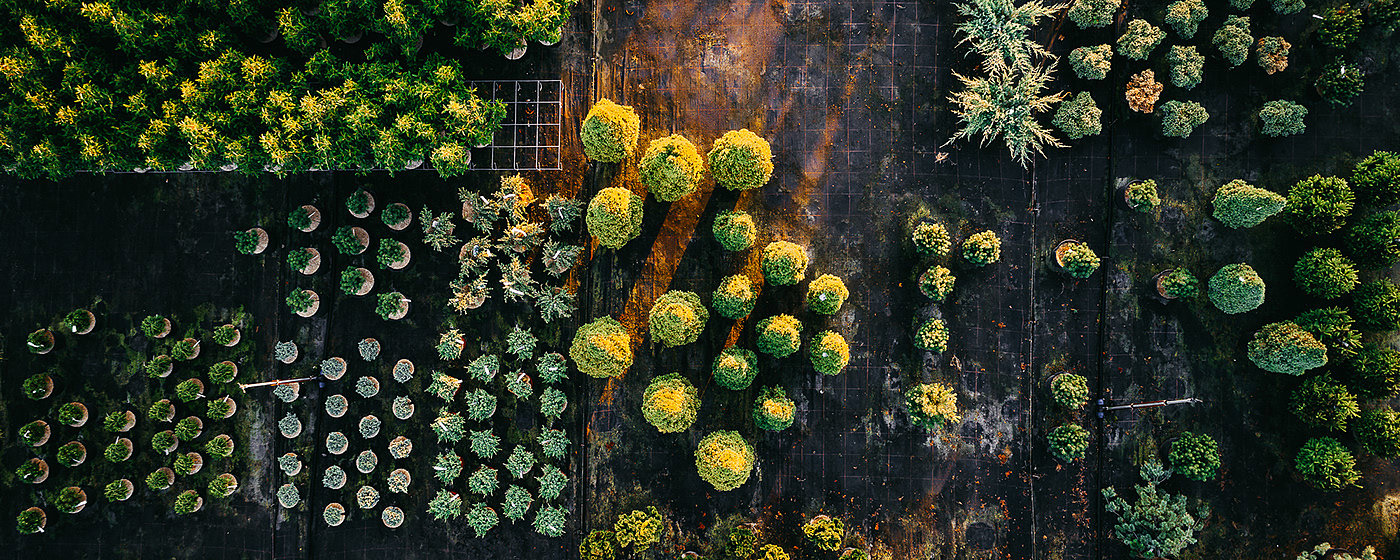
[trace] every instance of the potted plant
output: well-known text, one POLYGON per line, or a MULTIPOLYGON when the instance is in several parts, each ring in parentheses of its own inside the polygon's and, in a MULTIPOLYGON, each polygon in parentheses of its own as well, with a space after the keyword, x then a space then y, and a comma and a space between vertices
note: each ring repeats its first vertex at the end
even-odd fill
POLYGON ((51 503, 55 509, 62 513, 76 514, 86 507, 87 499, 85 492, 80 487, 74 486, 70 486, 61 490, 51 503))
POLYGON ((323 512, 323 518, 327 525, 331 527, 335 527, 340 525, 344 522, 346 510, 341 504, 333 502, 327 505, 323 512))
POLYGON ((206 417, 212 419, 226 419, 231 417, 237 411, 237 404, 230 396, 226 395, 216 399, 208 400, 206 407, 206 417))
POLYGON ((278 423, 278 427, 280 432, 285 438, 290 439, 296 438, 302 432, 303 426, 300 420, 289 411, 278 423))
POLYGON ((232 473, 223 473, 213 479, 209 484, 208 488, 211 496, 218 498, 226 498, 238 489, 238 480, 232 473))
POLYGON ((205 449, 212 457, 221 458, 227 458, 232 455, 235 446, 232 437, 226 434, 219 434, 205 443, 205 449))
POLYGON ((104 451, 104 457, 110 462, 116 463, 123 462, 130 458, 134 450, 133 442, 128 438, 122 437, 118 437, 112 444, 108 445, 104 451))
POLYGON ((343 487, 346 481, 346 472, 339 466, 335 465, 331 465, 324 471, 322 482, 324 487, 334 490, 337 490, 343 487))
POLYGON ((63 324, 72 334, 83 335, 90 333, 95 327, 95 316, 91 311, 79 308, 72 311, 63 319, 63 324))
POLYGON ((402 319, 408 312, 409 299, 399 292, 391 292, 378 295, 376 309, 376 313, 386 320, 395 320, 402 319))
POLYGON ((287 220, 288 226, 303 232, 310 232, 315 230, 319 225, 321 221, 321 216, 318 209, 314 206, 310 205, 304 205, 292 210, 289 214, 287 220))
POLYGON ((81 427, 86 424, 89 417, 88 409, 85 405, 79 402, 71 402, 63 405, 59 408, 57 413, 58 421, 63 424, 70 427, 81 427))
POLYGON ((55 344, 55 340, 52 332, 47 329, 41 328, 29 334, 26 340, 26 345, 31 353, 40 355, 46 354, 52 350, 55 344))
POLYGON ((175 477, 173 470, 167 467, 162 467, 151 473, 145 481, 149 489, 160 491, 167 489, 173 484, 175 477))
POLYGON ((286 260, 288 267, 299 272, 304 275, 310 275, 318 271, 321 263, 321 258, 318 250, 308 247, 293 249, 287 253, 286 260))
MULTIPOLYGON (((356 490, 356 494, 357 504, 360 509, 371 509, 376 506, 379 500, 379 492, 370 486, 365 485, 356 490)), ((364 453, 371 453, 367 451, 364 453)))
POLYGON ((348 450, 349 440, 342 432, 337 431, 329 434, 326 439, 326 450, 333 455, 340 455, 348 450))
POLYGON ((415 409, 413 404, 409 398, 405 396, 395 397, 392 403, 392 411, 395 418, 402 420, 406 420, 412 417, 415 409))
POLYGON ((365 415, 359 422, 358 427, 361 437, 368 439, 376 437, 380 430, 382 423, 375 415, 365 415))
POLYGON ((213 364, 208 372, 210 380, 215 383, 230 383, 236 379, 238 371, 236 364, 231 361, 226 360, 213 364))
POLYGON ((361 376, 356 383, 356 393, 365 398, 371 398, 378 394, 380 389, 380 385, 376 378, 372 376, 361 376))
POLYGON ((187 361, 197 358, 200 352, 200 341, 193 338, 186 338, 172 345, 170 353, 170 357, 179 361, 187 361))
POLYGON ((160 378, 167 377, 173 370, 173 359, 168 355, 163 354, 154 357, 144 365, 144 369, 149 376, 155 378, 160 378))
POLYGON ((166 430, 153 434, 151 441, 152 449, 163 454, 168 455, 177 449, 179 441, 172 430, 166 430))
POLYGON ((87 455, 86 448, 82 443, 75 441, 70 441, 59 448, 56 454, 56 458, 59 464, 69 467, 75 467, 85 462, 87 455))
POLYGON ((368 216, 375 209, 375 201, 373 195, 361 188, 356 190, 347 198, 346 203, 347 208, 354 217, 362 219, 368 216))
POLYGON ((398 270, 407 266, 411 257, 410 251, 406 245, 400 242, 389 239, 381 239, 376 256, 376 262, 382 267, 398 270))
POLYGON ((22 390, 26 397, 34 401, 42 400, 50 396, 54 390, 54 382, 51 376, 44 373, 36 373, 26 378, 22 385, 22 390))
POLYGON ((176 395, 182 402, 188 403, 199 399, 204 398, 204 385, 201 379, 195 378, 190 378, 178 384, 175 389, 176 395))
POLYGON ((375 338, 364 338, 358 344, 358 350, 362 358, 366 361, 372 361, 378 356, 381 349, 380 343, 375 338))
POLYGON ((395 364, 393 371, 393 377, 396 382, 405 383, 412 379, 414 371, 414 365, 409 359, 400 359, 395 364))
POLYGON ((171 331, 172 325, 169 319, 160 315, 152 315, 143 319, 141 326, 142 332, 150 338, 159 339, 166 337, 171 331))
POLYGON ((455 329, 451 329, 446 332, 442 333, 435 348, 443 361, 450 361, 459 358, 465 346, 465 338, 459 330, 455 329))
POLYGON ((130 480, 124 478, 109 483, 104 489, 104 495, 109 501, 118 502, 127 500, 134 493, 134 486, 130 480))
POLYGON ((175 410, 171 402, 167 399, 163 399, 154 402, 148 410, 148 417, 152 420, 164 422, 172 421, 175 414, 175 410))
POLYGON ((400 468, 392 470, 387 478, 387 488, 389 492, 396 493, 407 493, 411 481, 411 477, 407 470, 400 468))
POLYGON ((342 271, 340 278, 340 288, 342 292, 347 295, 351 295, 360 296, 368 294, 373 288, 374 284, 374 277, 370 271, 364 268, 358 267, 350 267, 342 271))
POLYGON ((356 459, 356 467, 359 472, 363 474, 367 474, 373 471, 377 465, 377 455, 368 449, 360 453, 356 459))
POLYGON ((300 383, 288 383, 275 386, 272 393, 280 400, 287 403, 294 402, 299 396, 300 383))
POLYGON ((311 317, 319 310, 319 297, 313 290, 307 289, 297 289, 290 293, 286 299, 286 303, 293 312, 302 317, 311 317))
POLYGON ((394 203, 387 206, 381 213, 381 220, 387 226, 396 231, 400 231, 406 228, 411 224, 412 218, 412 214, 411 210, 407 205, 400 203, 394 203))
POLYGON ((283 455, 278 458, 278 467, 289 477, 295 476, 302 470, 302 463, 296 454, 290 452, 283 455))
POLYGON ((260 254, 265 251, 269 244, 269 237, 266 231, 259 227, 255 227, 244 231, 236 232, 233 234, 236 250, 240 253, 246 255, 255 255, 260 254))
POLYGON ((127 432, 136 425, 136 415, 132 412, 128 410, 119 410, 111 412, 104 417, 103 424, 105 430, 110 432, 119 433, 127 432))
POLYGON ((190 416, 178 421, 174 429, 177 439, 183 442, 189 442, 197 438, 202 434, 203 426, 202 420, 195 416, 190 416))
POLYGON ((404 515, 403 510, 395 506, 388 506, 383 511, 381 515, 382 521, 385 526, 392 529, 401 526, 404 520, 404 515))
POLYGON ((46 462, 39 458, 30 458, 16 469, 15 474, 17 478, 23 482, 34 484, 42 483, 49 477, 49 468, 46 462))
POLYGON ((203 463, 203 458, 199 453, 191 451, 177 457, 174 463, 174 469, 177 474, 188 476, 198 473, 202 469, 203 463))
POLYGON ((1154 285, 1159 296, 1166 299, 1189 298, 1195 297, 1199 292, 1199 283, 1196 277, 1184 268, 1175 268, 1160 272, 1154 278, 1154 285))
POLYGON ((26 534, 43 533, 46 526, 46 515, 42 509, 38 507, 31 507, 22 511, 17 518, 17 530, 22 534, 26 534))
POLYGON ((364 229, 354 226, 342 226, 336 230, 332 237, 332 243, 342 255, 357 255, 362 253, 368 248, 370 240, 368 233, 364 229))
POLYGON ((19 434, 22 440, 28 445, 32 447, 38 447, 46 443, 49 439, 51 435, 51 430, 47 422, 40 420, 35 420, 26 424, 20 429, 19 434))
POLYGON ((195 490, 186 490, 177 497, 172 507, 172 511, 179 515, 187 515, 199 511, 202 507, 203 500, 195 490))
POLYGON ((241 333, 233 324, 225 324, 214 329, 211 335, 211 340, 218 344, 227 347, 232 347, 238 344, 241 340, 241 333))
POLYGON ((1131 210, 1144 213, 1151 212, 1161 203, 1157 190, 1155 180, 1135 181, 1126 186, 1123 190, 1124 201, 1131 210))
POLYGON ((1057 245, 1054 251, 1054 261, 1058 268, 1073 278, 1082 279, 1089 277, 1099 268, 1100 258, 1085 243, 1075 240, 1069 239, 1063 241, 1057 245))
POLYGON ((333 357, 323 360, 320 364, 320 370, 321 374, 325 379, 332 380, 338 380, 343 376, 347 368, 347 363, 343 358, 337 357, 333 357))
POLYGON ((299 351, 295 343, 288 341, 277 342, 274 348, 274 356, 277 361, 285 364, 289 364, 295 361, 299 356, 299 351))

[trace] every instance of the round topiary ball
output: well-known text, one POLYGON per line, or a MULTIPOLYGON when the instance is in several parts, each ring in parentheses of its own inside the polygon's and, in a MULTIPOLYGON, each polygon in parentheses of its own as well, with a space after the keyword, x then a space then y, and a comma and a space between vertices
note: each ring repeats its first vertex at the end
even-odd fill
POLYGON ((796 407, 794 401, 787 397, 784 390, 780 387, 763 387, 754 402, 753 417, 757 426, 761 429, 773 431, 783 430, 792 425, 795 419, 796 407))
POLYGON ((765 318, 755 326, 757 337, 757 346, 760 351, 779 358, 786 357, 797 351, 801 343, 800 337, 802 328, 801 322, 793 316, 785 314, 781 314, 776 316, 765 318))
POLYGON ((921 253, 938 257, 946 256, 951 249, 951 239, 946 229, 941 223, 933 222, 921 222, 913 229, 912 240, 916 249, 921 253))
POLYGON ((1265 295, 1265 284, 1261 277, 1248 264, 1238 263, 1224 266, 1211 277, 1208 283, 1208 295, 1213 304, 1224 313, 1235 314, 1247 312, 1257 308, 1263 303, 1265 295))
POLYGON ((619 248, 640 234, 643 212, 643 200, 629 190, 618 187, 608 187, 601 190, 589 203, 586 215, 586 222, 589 232, 598 239, 600 245, 610 248, 619 248))
POLYGON ((649 329, 653 339, 670 347, 678 346, 695 342, 698 338, 708 318, 708 312, 695 293, 683 291, 669 291, 657 299, 649 314, 649 329))
POLYGON ((769 143, 746 128, 736 131, 729 131, 715 141, 711 150, 708 154, 708 163, 716 183, 731 190, 746 190, 762 186, 770 180, 773 170, 772 155, 769 143))
POLYGON ((715 238, 724 249, 731 251, 743 251, 752 247, 756 239, 757 231, 754 221, 749 214, 738 211, 723 211, 716 216, 712 229, 715 238))
POLYGON ((703 162, 695 146, 692 142, 680 135, 672 135, 651 141, 639 164, 639 176, 641 181, 655 198, 665 202, 673 202, 695 191, 703 173, 703 162))
POLYGON ((756 301, 757 295, 751 280, 746 275, 734 275, 723 278, 712 296, 712 303, 717 313, 724 317, 737 320, 747 316, 752 310, 756 301))
POLYGON ((576 332, 570 348, 570 356, 576 364, 579 370, 592 377, 601 378, 620 376, 629 368, 633 360, 630 337, 620 323, 611 317, 602 317, 582 326, 576 332))
POLYGON ((794 285, 804 279, 808 261, 806 253, 802 246, 786 241, 779 241, 768 244, 764 249, 761 264, 762 272, 767 283, 774 285, 794 285))
POLYGON ((653 379, 645 391, 642 406, 645 419, 662 433, 673 433, 687 430, 696 419, 700 403, 697 390, 691 383, 678 373, 671 373, 653 379))
POLYGON ((736 431, 719 431, 710 434, 701 440, 695 453, 697 471, 700 477, 714 486, 718 491, 729 491, 737 488, 749 479, 755 458, 753 447, 736 431))
POLYGON ((836 313, 849 296, 848 290, 840 278, 832 275, 821 275, 809 283, 806 300, 809 308, 815 313, 826 315, 831 315, 836 313))
POLYGON ((942 319, 933 318, 923 322, 915 334, 914 340, 916 347, 936 353, 941 353, 947 350, 948 331, 942 319))
POLYGON ((712 369, 715 380, 721 386, 735 391, 747 389, 758 373, 756 354, 752 351, 733 347, 723 349, 713 362, 712 369))
POLYGON ((817 334, 813 339, 809 352, 809 356, 814 367, 818 372, 827 375, 836 375, 842 372, 848 363, 850 358, 848 345, 844 338, 838 333, 828 330, 817 334))
POLYGON ((581 132, 582 142, 585 154, 588 159, 599 162, 614 163, 622 161, 631 155, 638 141, 640 125, 639 117, 631 107, 619 105, 605 98, 599 100, 590 110, 583 123, 581 132))

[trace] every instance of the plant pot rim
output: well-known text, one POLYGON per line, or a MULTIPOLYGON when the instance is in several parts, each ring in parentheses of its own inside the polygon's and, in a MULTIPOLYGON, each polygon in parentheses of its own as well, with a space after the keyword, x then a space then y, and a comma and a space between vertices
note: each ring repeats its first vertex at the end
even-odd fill
POLYGON ((1153 283, 1158 296, 1164 299, 1171 300, 1178 299, 1167 294, 1163 286, 1163 281, 1168 274, 1180 269, 1180 267, 1174 267, 1159 272, 1154 276, 1153 283))

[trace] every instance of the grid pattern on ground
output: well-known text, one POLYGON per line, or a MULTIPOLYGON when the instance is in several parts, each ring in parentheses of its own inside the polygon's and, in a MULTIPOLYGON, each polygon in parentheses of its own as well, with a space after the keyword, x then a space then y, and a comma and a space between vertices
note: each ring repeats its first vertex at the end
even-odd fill
POLYGON ((558 170, 562 168, 561 150, 564 89, 562 80, 493 80, 472 82, 481 99, 504 102, 506 113, 501 129, 496 132, 490 145, 473 149, 471 169, 486 170, 525 171, 558 170))

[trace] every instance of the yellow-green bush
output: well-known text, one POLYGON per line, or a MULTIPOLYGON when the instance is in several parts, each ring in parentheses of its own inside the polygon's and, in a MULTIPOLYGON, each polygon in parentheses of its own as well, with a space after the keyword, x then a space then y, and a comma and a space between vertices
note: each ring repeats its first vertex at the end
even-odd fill
POLYGON ((756 354, 752 351, 733 347, 723 349, 715 359, 712 366, 712 370, 715 380, 720 386, 733 390, 746 390, 758 373, 756 354))
POLYGON ((800 346, 802 325, 800 321, 791 315, 781 314, 776 316, 765 318, 755 326, 757 337, 757 346, 760 351, 780 358, 788 356, 797 351, 800 346))
POLYGON ((712 149, 708 154, 708 162, 716 183, 731 190, 745 190, 760 187, 767 183, 771 177, 773 170, 771 147, 768 142, 747 129, 743 129, 736 131, 730 131, 714 141, 712 149))
POLYGON ((808 260, 806 253, 803 247, 787 241, 777 241, 769 244, 764 248, 761 266, 766 282, 773 285, 794 285, 804 279, 808 260))
POLYGON ((639 174, 641 182, 646 185, 653 196, 661 201, 672 202, 694 192, 703 175, 703 162, 695 146, 692 142, 680 135, 673 135, 651 141, 639 164, 639 174))
POLYGON ((649 314, 649 329, 653 339, 670 347, 678 346, 695 342, 703 329, 708 318, 708 312, 695 293, 683 291, 669 291, 656 300, 649 314))
POLYGON ((812 341, 809 351, 809 355, 814 368, 819 372, 826 375, 837 375, 845 368, 849 361, 849 347, 844 338, 838 333, 828 330, 817 334, 812 341))
POLYGON ((671 373, 653 379, 645 390, 642 407, 645 419, 662 433, 672 433, 684 431, 690 427, 696 419, 700 403, 697 390, 690 382, 678 373, 671 373))
POLYGON ((809 309, 818 314, 831 315, 836 313, 849 296, 848 290, 840 278, 832 275, 822 275, 810 282, 806 298, 809 309))
POLYGON ((715 238, 725 250, 736 251, 743 251, 752 247, 756 239, 757 231, 754 221, 750 215, 743 212, 730 210, 721 212, 716 216, 712 229, 715 238))
POLYGON ((930 429, 937 428, 945 424, 957 423, 961 418, 957 410, 957 400, 956 393, 948 386, 941 383, 917 384, 906 393, 906 402, 913 422, 917 425, 930 429))
POLYGON ((784 390, 780 387, 768 387, 764 386, 754 402, 753 415, 756 424, 760 429, 774 431, 782 430, 791 426, 795 418, 795 403, 787 397, 784 390))
POLYGON ((611 317, 602 317, 580 327, 575 335, 570 348, 570 356, 575 362, 579 370, 592 377, 601 378, 620 376, 629 368, 633 360, 630 337, 620 323, 611 317))
POLYGON ((731 319, 740 319, 748 315, 753 309, 757 296, 751 280, 745 275, 740 274, 726 277, 721 280, 720 284, 712 296, 712 303, 716 310, 721 316, 731 319))
POLYGON ((751 473, 755 457, 753 447, 737 431, 718 431, 708 435, 700 441, 695 454, 697 471, 700 477, 711 484, 719 491, 727 491, 735 489, 747 481, 751 473))
POLYGON ((598 239, 601 246, 612 248, 619 248, 638 236, 640 232, 643 212, 643 200, 629 190, 618 187, 608 187, 603 189, 590 201, 586 215, 586 221, 589 232, 598 239))
POLYGON ((605 98, 599 100, 590 110, 583 123, 581 133, 582 142, 585 154, 589 159, 595 161, 613 163, 622 161, 631 155, 638 141, 640 124, 638 116, 631 107, 619 105, 605 98))

